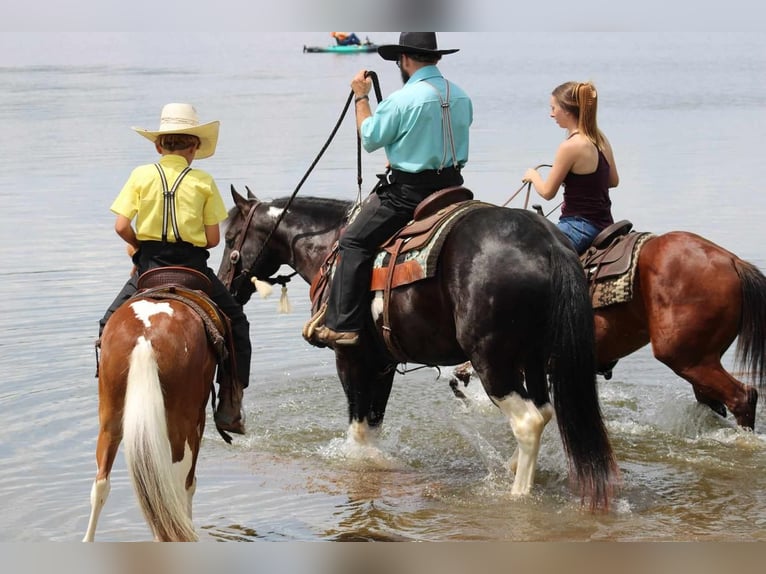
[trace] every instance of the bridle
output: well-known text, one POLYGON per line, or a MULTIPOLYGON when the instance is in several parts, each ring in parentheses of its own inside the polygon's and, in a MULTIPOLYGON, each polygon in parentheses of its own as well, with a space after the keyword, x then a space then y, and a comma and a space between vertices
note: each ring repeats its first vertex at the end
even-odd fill
MULTIPOLYGON (((222 282, 230 292, 233 281, 237 266, 241 261, 241 250, 246 238, 247 233, 256 210, 261 201, 256 200, 250 208, 245 218, 243 229, 229 255, 230 268, 222 282)), ((256 260, 247 270, 243 269, 242 273, 248 278, 256 260)), ((263 247, 258 255, 263 252, 263 247)))
MULTIPOLYGON (((242 259, 241 251, 254 216, 258 206, 264 202, 256 199, 249 209, 244 221, 242 231, 229 255, 230 268, 222 282, 230 293, 235 279, 236 270, 242 259)), ((237 277, 241 277, 243 281, 251 280, 253 276, 253 270, 265 251, 265 248, 268 243, 287 212, 289 205, 294 197, 294 194, 281 212, 270 232, 262 244, 260 249, 253 261, 247 268, 243 267, 241 271, 237 277)), ((281 275, 271 278, 265 279, 267 283, 285 285, 298 272, 296 271, 288 275, 281 275)))

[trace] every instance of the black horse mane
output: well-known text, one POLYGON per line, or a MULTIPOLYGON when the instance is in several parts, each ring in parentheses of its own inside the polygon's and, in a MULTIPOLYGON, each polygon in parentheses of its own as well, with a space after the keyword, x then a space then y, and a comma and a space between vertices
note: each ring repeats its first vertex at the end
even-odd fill
MULTIPOLYGON (((317 217, 323 219, 333 219, 337 220, 341 215, 345 218, 353 204, 349 201, 332 198, 327 198, 311 196, 304 197, 296 197, 290 204, 289 210, 295 213, 302 213, 307 211, 311 213, 313 217, 317 217)), ((268 202, 271 206, 279 208, 284 208, 289 201, 289 197, 281 197, 268 202)))
MULTIPOLYGON (((312 218, 316 217, 323 221, 331 221, 335 222, 344 221, 348 216, 353 203, 347 200, 309 196, 293 198, 289 208, 292 213, 299 215, 307 212, 312 214, 312 218)), ((266 205, 278 208, 284 208, 289 201, 289 197, 282 197, 262 202, 266 205)), ((223 225, 227 230, 232 221, 239 213, 239 209, 236 205, 228 210, 228 216, 223 225)))

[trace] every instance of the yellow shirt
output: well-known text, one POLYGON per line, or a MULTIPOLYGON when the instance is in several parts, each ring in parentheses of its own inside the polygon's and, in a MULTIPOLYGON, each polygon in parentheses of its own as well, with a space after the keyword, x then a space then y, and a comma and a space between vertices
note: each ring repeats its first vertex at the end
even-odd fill
MULTIPOLYGON (((204 226, 218 224, 227 218, 227 211, 215 182, 210 174, 198 169, 192 169, 184 178, 175 194, 175 207, 178 230, 182 240, 204 248, 207 243, 204 226)), ((163 221, 163 188, 160 176, 154 164, 147 164, 135 168, 110 208, 113 213, 124 216, 131 220, 135 217, 136 236, 139 241, 161 241, 163 221)), ((164 155, 159 161, 164 171, 168 186, 171 189, 178 176, 189 164, 183 157, 176 155, 164 155)), ((172 224, 168 221, 167 241, 172 242, 178 241, 173 232, 172 224)))

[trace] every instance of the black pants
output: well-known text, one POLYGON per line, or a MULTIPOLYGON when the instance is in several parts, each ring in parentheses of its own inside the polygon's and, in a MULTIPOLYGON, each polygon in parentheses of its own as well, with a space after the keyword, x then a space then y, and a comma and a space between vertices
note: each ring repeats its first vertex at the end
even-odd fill
POLYGON ((209 253, 206 249, 186 243, 143 242, 133 258, 137 271, 131 276, 99 322, 99 337, 109 317, 127 300, 136 293, 138 276, 151 268, 170 266, 182 266, 191 268, 203 273, 210 279, 212 287, 211 298, 221 310, 231 320, 234 347, 236 356, 237 373, 238 379, 244 389, 249 385, 251 357, 251 344, 248 320, 241 305, 236 301, 213 271, 207 265, 209 253))
POLYGON ((357 332, 362 329, 365 309, 369 301, 368 297, 374 259, 382 243, 409 222, 417 205, 430 194, 446 187, 463 184, 463 180, 458 171, 445 171, 444 175, 436 181, 411 185, 397 182, 383 186, 374 194, 366 199, 356 217, 346 229, 339 241, 339 259, 331 284, 325 323, 332 330, 344 332, 357 332))

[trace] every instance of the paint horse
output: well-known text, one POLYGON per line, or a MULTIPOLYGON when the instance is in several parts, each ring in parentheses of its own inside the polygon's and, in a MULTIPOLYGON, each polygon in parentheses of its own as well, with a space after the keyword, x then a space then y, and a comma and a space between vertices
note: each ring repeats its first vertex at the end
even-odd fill
POLYGON ((209 280, 203 273, 181 268, 157 268, 144 273, 139 280, 139 292, 116 310, 105 326, 101 339, 101 356, 98 370, 99 386, 99 429, 96 453, 98 471, 90 493, 91 513, 84 541, 93 541, 98 519, 110 491, 110 474, 120 443, 124 442, 127 467, 142 512, 157 541, 197 541, 192 519, 192 500, 196 486, 195 470, 205 423, 205 409, 213 387, 213 379, 219 360, 225 327, 215 324, 214 314, 216 309, 204 292, 209 289, 209 280))
MULTIPOLYGON (((609 379, 615 362, 650 343, 654 357, 692 385, 696 400, 725 418, 728 408, 739 426, 754 430, 758 392, 766 383, 766 277, 757 267, 707 239, 689 232, 674 231, 658 235, 631 231, 632 224, 624 219, 607 229, 594 241, 601 249, 592 248, 583 255, 583 263, 589 275, 598 267, 611 264, 608 251, 617 251, 622 243, 634 242, 635 269, 628 283, 631 295, 611 304, 605 298, 599 303, 597 283, 593 285, 598 367, 609 379), (735 360, 757 385, 743 384, 722 366, 721 357, 737 339, 735 360), (599 252, 602 260, 592 259, 599 252)), ((456 367, 451 387, 458 389, 457 380, 467 384, 472 372, 470 363, 456 367)))
MULTIPOLYGON (((570 479, 584 500, 589 497, 591 509, 606 508, 618 472, 600 410, 596 386, 593 323, 586 282, 576 253, 562 241, 556 226, 531 212, 484 204, 457 217, 443 239, 434 276, 389 291, 387 306, 377 307, 383 300, 370 295, 371 309, 367 327, 360 335, 360 345, 335 349, 337 371, 347 399, 349 420, 348 441, 365 444, 376 438, 382 424, 397 364, 404 361, 428 365, 454 365, 469 359, 476 367, 487 394, 509 421, 518 446, 510 465, 515 474, 511 494, 524 495, 531 492, 543 428, 555 413, 564 449, 570 464, 570 479), (384 341, 390 336, 397 338, 396 353, 384 341), (384 316, 389 334, 382 333, 384 316)), ((351 202, 311 197, 291 199, 283 198, 268 202, 240 195, 232 186, 234 204, 226 223, 226 247, 218 275, 242 304, 255 292, 251 278, 269 278, 287 263, 309 284, 319 274, 348 219, 351 202)))

